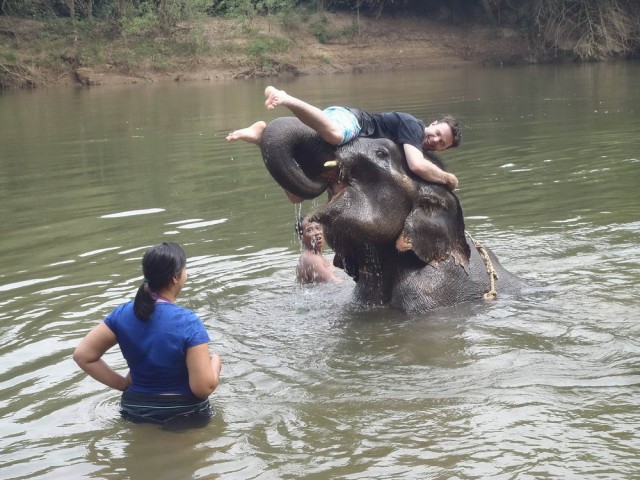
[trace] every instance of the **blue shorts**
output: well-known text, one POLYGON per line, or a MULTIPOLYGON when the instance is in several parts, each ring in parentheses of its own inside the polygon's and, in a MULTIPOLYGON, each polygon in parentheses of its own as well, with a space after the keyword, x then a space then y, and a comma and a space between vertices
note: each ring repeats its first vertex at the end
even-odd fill
POLYGON ((342 140, 340 144, 341 145, 350 141, 357 137, 361 130, 361 128, 355 115, 351 111, 346 108, 337 106, 327 107, 323 112, 342 129, 342 140))

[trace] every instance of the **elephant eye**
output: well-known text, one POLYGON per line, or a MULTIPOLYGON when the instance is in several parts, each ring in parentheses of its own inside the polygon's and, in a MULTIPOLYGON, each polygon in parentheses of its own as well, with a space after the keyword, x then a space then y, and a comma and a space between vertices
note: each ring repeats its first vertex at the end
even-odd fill
POLYGON ((380 159, 384 159, 388 157, 388 152, 386 149, 382 148, 377 148, 375 152, 376 156, 380 159))
POLYGON ((448 210, 449 206, 443 197, 436 194, 423 194, 417 199, 417 203, 422 209, 436 208, 444 211, 448 210))

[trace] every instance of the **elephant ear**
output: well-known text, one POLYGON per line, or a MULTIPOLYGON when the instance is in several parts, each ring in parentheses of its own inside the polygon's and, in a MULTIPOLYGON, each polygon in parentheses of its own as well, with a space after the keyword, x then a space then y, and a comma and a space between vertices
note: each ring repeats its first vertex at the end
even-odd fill
POLYGON ((265 166, 271 175, 281 187, 293 194, 306 199, 312 199, 317 197, 325 191, 329 182, 321 176, 326 161, 334 158, 335 148, 323 141, 315 131, 294 117, 280 117, 270 122, 263 133, 260 147, 265 166))
POLYGON ((466 241, 464 220, 461 208, 457 197, 443 186, 431 184, 421 186, 411 212, 406 218, 403 230, 396 242, 396 248, 401 252, 413 251, 419 258, 427 264, 436 264, 453 256, 456 265, 461 265, 466 268, 469 264, 470 248, 466 241))

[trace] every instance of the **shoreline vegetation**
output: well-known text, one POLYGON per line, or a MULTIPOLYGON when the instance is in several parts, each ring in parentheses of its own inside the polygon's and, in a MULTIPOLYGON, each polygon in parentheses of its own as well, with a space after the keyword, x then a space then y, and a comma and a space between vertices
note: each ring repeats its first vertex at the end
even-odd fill
POLYGON ((172 81, 240 79, 271 76, 320 75, 373 71, 463 67, 469 65, 506 65, 576 61, 597 61, 637 58, 640 52, 640 3, 633 0, 461 0, 407 0, 398 3, 391 0, 297 0, 130 0, 0 0, 0 89, 74 85, 99 85, 172 81))

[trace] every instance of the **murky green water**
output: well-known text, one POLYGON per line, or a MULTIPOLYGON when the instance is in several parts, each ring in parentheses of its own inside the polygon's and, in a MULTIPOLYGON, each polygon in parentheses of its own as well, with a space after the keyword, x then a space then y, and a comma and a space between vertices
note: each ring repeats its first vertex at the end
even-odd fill
MULTIPOLYGON (((640 468, 640 329, 638 316, 640 276, 640 97, 638 64, 451 70, 295 79, 277 84, 321 106, 346 103, 373 111, 404 110, 427 120, 449 111, 465 123, 464 145, 442 155, 461 181, 459 193, 470 233, 490 246, 508 269, 528 279, 549 283, 552 289, 523 299, 500 299, 495 303, 465 305, 417 317, 384 309, 361 311, 349 306, 351 284, 301 288, 293 282, 299 248, 292 226, 297 212, 266 173, 256 147, 224 142, 229 130, 286 113, 265 111, 262 92, 268 81, 11 92, 0 95, 0 422, 0 477, 4 479, 62 478, 163 479, 333 478, 536 479, 636 479, 640 468), (84 376, 70 358, 78 340, 116 305, 132 297, 140 281, 139 260, 146 246, 168 239, 183 244, 189 256, 190 280, 179 302, 202 316, 223 362, 222 383, 211 399, 218 413, 207 428, 176 433, 124 422, 118 415, 119 394, 84 376)), ((125 369, 118 350, 107 354, 107 362, 125 369)))

